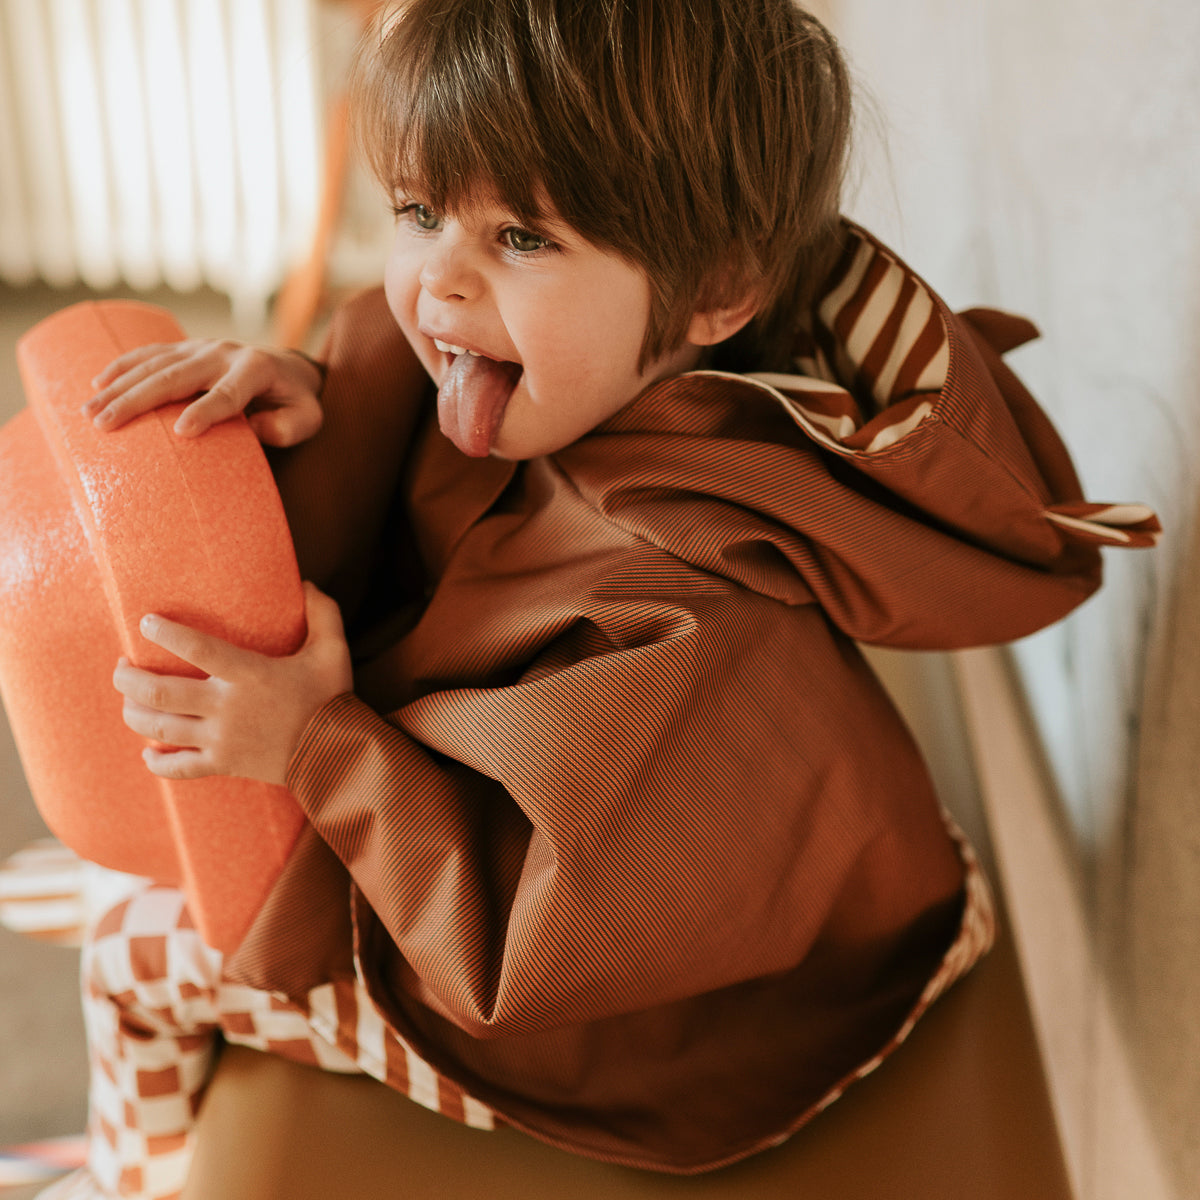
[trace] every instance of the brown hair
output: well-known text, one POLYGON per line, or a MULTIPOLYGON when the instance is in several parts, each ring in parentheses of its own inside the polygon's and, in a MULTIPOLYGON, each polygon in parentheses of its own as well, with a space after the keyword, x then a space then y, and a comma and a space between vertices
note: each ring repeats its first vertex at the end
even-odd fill
POLYGON ((643 268, 651 281, 652 306, 642 362, 680 345, 692 312, 733 303, 753 287, 762 301, 753 333, 761 355, 785 342, 802 291, 813 286, 834 242, 850 121, 850 86, 840 50, 824 26, 789 0, 406 0, 391 7, 360 49, 354 84, 357 132, 369 164, 390 192, 414 184, 422 202, 446 212, 470 203, 472 189, 489 185, 516 219, 537 229, 542 196, 579 235, 643 268))

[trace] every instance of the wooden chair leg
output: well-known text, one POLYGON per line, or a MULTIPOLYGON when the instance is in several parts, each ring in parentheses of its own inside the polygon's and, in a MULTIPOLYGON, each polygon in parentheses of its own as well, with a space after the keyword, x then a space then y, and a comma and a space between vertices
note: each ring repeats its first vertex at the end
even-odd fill
POLYGON ((332 104, 327 120, 325 166, 317 221, 309 256, 286 279, 276 299, 273 317, 273 339, 277 345, 303 350, 320 311, 324 296, 329 253, 340 216, 349 168, 349 99, 343 95, 332 104))
MULTIPOLYGON (((339 222, 350 169, 349 95, 342 94, 331 103, 326 120, 326 155, 317 220, 308 258, 285 279, 276 299, 273 316, 273 340, 277 345, 302 350, 320 313, 325 294, 329 255, 339 222)), ((381 8, 380 0, 343 0, 342 7, 353 9, 353 18, 361 30, 367 29, 381 8)))

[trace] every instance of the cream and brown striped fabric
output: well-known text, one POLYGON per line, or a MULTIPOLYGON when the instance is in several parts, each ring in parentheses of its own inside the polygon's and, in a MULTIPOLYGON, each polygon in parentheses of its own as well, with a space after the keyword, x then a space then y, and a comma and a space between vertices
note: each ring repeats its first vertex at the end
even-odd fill
POLYGON ((76 853, 54 838, 37 839, 0 863, 0 925, 34 939, 68 947, 81 946, 90 927, 118 902, 149 881, 82 861, 76 853))
POLYGON ((0 863, 0 923, 15 932, 54 944, 76 947, 82 943, 88 919, 85 888, 82 877, 86 870, 85 864, 76 854, 54 838, 37 840, 0 863))

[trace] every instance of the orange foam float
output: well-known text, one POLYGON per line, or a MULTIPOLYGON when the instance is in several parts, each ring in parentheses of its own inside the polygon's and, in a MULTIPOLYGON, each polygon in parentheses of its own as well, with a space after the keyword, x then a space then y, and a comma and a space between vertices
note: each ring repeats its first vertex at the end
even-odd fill
POLYGON ((228 953, 240 942, 305 821, 287 789, 243 779, 217 777, 179 782, 152 776, 140 758, 144 740, 125 727, 111 674, 121 654, 146 670, 193 675, 199 672, 140 637, 140 617, 153 611, 265 654, 288 654, 302 643, 305 630, 303 591, 283 507, 261 448, 243 418, 226 421, 197 439, 180 438, 171 429, 182 403, 143 415, 115 432, 102 433, 80 412, 98 372, 117 355, 147 343, 179 340, 184 335, 169 312, 129 300, 76 304, 41 322, 23 337, 16 350, 28 406, 0 430, 0 692, 33 797, 45 821, 60 839, 90 861, 183 888, 196 926, 209 944, 228 953))

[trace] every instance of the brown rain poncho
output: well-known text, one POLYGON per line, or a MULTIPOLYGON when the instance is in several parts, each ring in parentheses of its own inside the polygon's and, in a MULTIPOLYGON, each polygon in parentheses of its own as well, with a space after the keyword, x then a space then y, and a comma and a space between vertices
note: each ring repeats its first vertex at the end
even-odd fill
POLYGON ((312 824, 230 968, 234 977, 302 1000, 317 984, 352 974, 352 924, 362 973, 387 1021, 433 1065, 519 1127, 581 1153, 672 1171, 714 1166, 776 1141, 896 1042, 930 999, 982 953, 991 928, 985 888, 947 827, 914 744, 853 642, 940 649, 1016 638, 1065 615, 1100 583, 1098 543, 1147 544, 1155 524, 1143 509, 1084 505, 1068 457, 1047 421, 997 356, 1033 332, 1021 321, 986 311, 954 317, 905 266, 852 226, 847 251, 797 346, 799 376, 758 380, 701 371, 654 385, 614 418, 560 454, 519 464, 465 458, 438 432, 414 366, 376 293, 342 311, 329 350, 328 431, 278 465, 305 567, 354 610, 363 585, 351 568, 379 529, 375 578, 360 614, 358 696, 334 699, 309 724, 289 779, 312 824), (394 507, 379 519, 394 468, 400 471, 394 507))

